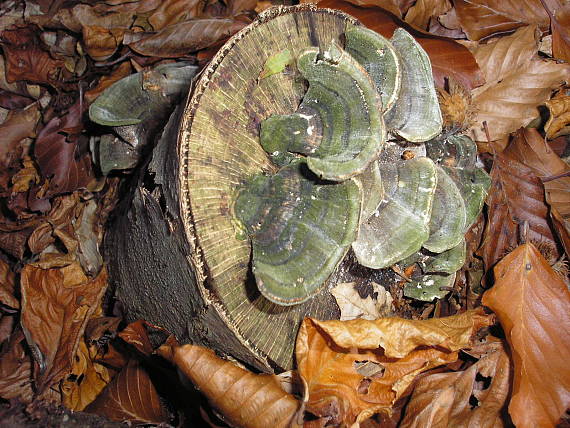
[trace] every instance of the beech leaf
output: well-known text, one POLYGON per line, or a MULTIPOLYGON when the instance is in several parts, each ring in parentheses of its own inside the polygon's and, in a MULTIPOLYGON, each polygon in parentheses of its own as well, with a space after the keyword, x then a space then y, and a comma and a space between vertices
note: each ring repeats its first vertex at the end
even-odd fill
POLYGON ((463 30, 467 35, 470 40, 479 40, 494 34, 507 32, 526 25, 533 24, 539 25, 542 29, 547 30, 549 22, 548 15, 542 6, 540 0, 454 0, 455 9, 463 30))
MULTIPOLYGON (((0 145, 0 167, 6 168, 12 159, 17 156, 19 143, 24 139, 28 137, 35 137, 35 129, 41 116, 37 104, 33 104, 27 108, 22 110, 11 110, 3 123, 0 124, 0 131, 2 138, 0 145)), ((5 169, 0 175, 6 174, 5 169)))
POLYGON ((549 243, 551 247, 555 248, 554 237, 547 220, 548 210, 544 197, 543 185, 530 168, 521 163, 502 154, 498 154, 495 159, 491 173, 492 183, 486 203, 488 207, 488 220, 484 235, 482 246, 480 250, 485 266, 485 270, 489 269, 509 251, 518 245, 525 222, 528 223, 527 239, 532 241, 549 243))
POLYGON ((521 127, 527 125, 540 114, 536 108, 549 99, 552 91, 570 77, 570 65, 538 59, 534 26, 517 30, 514 34, 500 38, 498 41, 477 47, 473 53, 487 80, 485 85, 472 91, 473 105, 477 112, 474 125, 470 131, 476 141, 488 141, 483 122, 487 122, 490 141, 497 140, 521 127))
POLYGON ((50 187, 45 196, 51 196, 62 193, 71 192, 87 186, 93 178, 93 173, 91 167, 91 159, 87 149, 79 146, 79 137, 82 130, 82 116, 83 112, 81 104, 77 103, 69 109, 65 116, 52 118, 39 132, 35 143, 34 152, 37 162, 44 177, 50 178, 50 187))
POLYGON ((136 360, 131 359, 127 365, 113 379, 95 400, 85 408, 86 413, 94 413, 118 421, 123 421, 127 420, 135 424, 157 424, 166 423, 170 420, 168 413, 162 404, 159 396, 147 373, 136 360))
POLYGON ((492 319, 483 314, 482 310, 472 310, 461 314, 445 318, 435 318, 421 321, 398 318, 384 318, 372 321, 359 319, 348 321, 318 321, 307 317, 303 322, 296 341, 296 356, 299 373, 306 383, 309 391, 307 410, 320 417, 327 418, 331 424, 351 424, 362 421, 379 412, 389 413, 396 400, 402 397, 407 388, 419 373, 434 367, 457 360, 457 350, 471 346, 471 337, 482 327, 492 323, 492 319), (363 363, 376 368, 373 375, 361 372, 363 363))
POLYGON ((166 27, 157 33, 148 34, 141 36, 135 33, 137 37, 135 41, 129 41, 125 38, 125 44, 135 51, 143 55, 167 58, 174 58, 183 56, 195 51, 209 47, 221 40, 229 37, 248 24, 242 21, 224 18, 210 18, 208 19, 199 19, 186 21, 171 25, 166 27))
POLYGON ((562 135, 570 135, 570 95, 566 95, 562 92, 551 99, 545 102, 545 104, 549 110, 550 116, 545 126, 546 136, 550 140, 562 135))
POLYGON ((545 1, 545 7, 550 17, 551 22, 552 40, 552 53, 555 59, 556 58, 570 63, 570 4, 568 3, 561 5, 560 2, 556 1, 558 8, 553 11, 545 1))
POLYGON ((26 403, 31 402, 33 397, 32 382, 32 363, 31 358, 27 352, 24 343, 25 339, 21 330, 17 329, 5 343, 0 351, 0 398, 7 400, 17 398, 26 403))
POLYGON ((478 361, 464 371, 440 373, 429 375, 420 379, 414 388, 413 394, 407 406, 404 418, 399 426, 401 428, 419 428, 428 427, 433 428, 504 427, 501 412, 509 394, 510 382, 510 361, 502 343, 496 339, 484 345, 486 351, 478 361), (484 378, 491 378, 490 383, 487 388, 482 388, 477 380, 478 375, 484 378), (472 399, 476 399, 477 406, 472 404, 472 399))
POLYGON ((553 179, 548 178, 568 173, 570 166, 555 153, 536 129, 526 129, 522 128, 516 133, 512 141, 503 153, 514 160, 519 160, 532 169, 534 173, 544 179, 543 184, 547 202, 550 206, 550 214, 553 219, 554 226, 563 243, 567 254, 570 254, 570 177, 566 176, 553 179))
POLYGON ((36 361, 35 380, 39 394, 61 379, 72 368, 72 360, 77 350, 80 337, 91 314, 95 311, 107 285, 107 274, 104 268, 97 277, 91 280, 87 278, 77 262, 72 262, 61 267, 44 269, 36 265, 25 265, 21 272, 21 286, 22 304, 21 323, 36 361))
POLYGON ((405 17, 405 21, 411 25, 412 25, 423 30, 427 30, 431 17, 435 18, 449 11, 452 7, 449 0, 418 0, 408 11, 405 17))
POLYGON ((6 262, 0 259, 0 303, 15 309, 19 309, 20 305, 19 300, 15 296, 15 276, 10 267, 6 262))
POLYGON ((512 397, 509 406, 509 412, 513 421, 517 428, 543 427, 554 427, 570 405, 570 374, 567 357, 570 353, 570 293, 564 281, 550 266, 533 244, 522 244, 498 263, 494 270, 496 281, 494 286, 483 295, 482 303, 490 308, 496 313, 504 331, 511 350, 514 366, 514 379, 512 397))
POLYGON ((301 404, 294 397, 283 390, 277 377, 272 375, 252 373, 216 356, 212 350, 194 345, 184 345, 173 347, 161 346, 161 353, 166 357, 170 356, 173 362, 209 400, 213 407, 220 411, 224 417, 232 426, 246 426, 250 428, 283 428, 296 425, 294 419, 301 404))

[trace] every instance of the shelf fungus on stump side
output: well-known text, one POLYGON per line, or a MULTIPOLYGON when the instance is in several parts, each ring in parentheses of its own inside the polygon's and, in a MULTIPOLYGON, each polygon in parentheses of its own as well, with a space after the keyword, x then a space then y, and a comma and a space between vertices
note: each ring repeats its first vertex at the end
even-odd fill
POLYGON ((259 290, 269 300, 281 305, 293 305, 305 301, 321 290, 326 280, 341 261, 356 236, 360 210, 360 194, 357 185, 351 180, 336 184, 317 183, 316 178, 303 161, 297 161, 271 176, 258 175, 239 193, 234 208, 236 216, 243 222, 252 241, 253 253, 253 270, 259 290))
POLYGON ((372 161, 378 157, 385 139, 385 128, 381 112, 381 103, 380 98, 370 77, 354 58, 333 42, 327 50, 320 52, 318 48, 311 48, 302 52, 297 59, 297 68, 308 83, 309 87, 296 113, 281 115, 273 115, 261 123, 260 143, 267 152, 276 155, 278 162, 286 152, 306 155, 306 161, 309 168, 320 177, 328 180, 339 181, 345 180, 364 171, 372 161))

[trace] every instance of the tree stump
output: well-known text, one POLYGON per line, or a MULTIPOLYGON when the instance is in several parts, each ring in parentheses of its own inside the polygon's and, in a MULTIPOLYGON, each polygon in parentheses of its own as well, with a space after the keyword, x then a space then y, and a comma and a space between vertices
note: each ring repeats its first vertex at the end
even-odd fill
POLYGON ((339 318, 339 309, 328 290, 332 284, 365 277, 370 280, 370 271, 356 265, 349 255, 329 280, 323 291, 305 303, 292 306, 278 306, 265 299, 258 291, 250 267, 251 248, 247 240, 239 239, 231 207, 239 187, 256 172, 276 170, 259 143, 259 124, 270 115, 294 112, 307 89, 286 73, 278 73, 263 79, 258 79, 269 56, 287 49, 294 55, 308 46, 327 47, 332 40, 339 42, 346 29, 358 23, 342 12, 305 6, 271 8, 224 45, 201 75, 185 107, 180 106, 172 116, 152 154, 152 161, 140 172, 133 194, 124 204, 106 239, 106 253, 117 299, 126 307, 129 319, 142 318, 167 329, 183 341, 192 341, 228 354, 264 372, 292 368, 295 337, 301 320, 307 316, 323 319, 339 318))

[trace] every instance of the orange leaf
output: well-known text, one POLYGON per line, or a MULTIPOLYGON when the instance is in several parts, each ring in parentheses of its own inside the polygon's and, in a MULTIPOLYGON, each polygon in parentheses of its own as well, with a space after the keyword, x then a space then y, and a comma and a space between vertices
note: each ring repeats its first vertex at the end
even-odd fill
POLYGON ((550 100, 545 102, 545 104, 549 110, 550 116, 544 127, 546 132, 546 136, 548 139, 552 139, 562 135, 570 135, 570 95, 565 95, 563 90, 562 91, 550 100))
POLYGON ((420 379, 416 385, 412 396, 406 408, 406 414, 399 428, 420 428, 427 427, 434 428, 503 427, 501 412, 508 396, 510 385, 510 363, 502 342, 496 340, 483 344, 485 352, 480 360, 464 371, 433 374, 420 379), (487 388, 481 388, 477 381, 477 375, 492 379, 487 388), (472 405, 471 397, 476 398, 477 405, 472 405))
POLYGON ((480 310, 472 310, 456 316, 418 321, 399 318, 385 318, 372 321, 363 320, 339 321, 319 321, 307 318, 303 321, 297 338, 296 355, 299 373, 308 385, 309 397, 306 409, 322 418, 328 418, 329 423, 350 425, 356 422, 361 422, 378 412, 390 413, 394 402, 401 397, 417 375, 424 371, 457 360, 457 350, 471 346, 471 336, 482 327, 493 321, 480 310))
POLYGON ((452 7, 449 0, 418 0, 408 11, 405 18, 406 22, 422 30, 427 30, 431 17, 435 18, 449 11, 452 7))
POLYGON ((76 261, 59 268, 45 269, 28 264, 21 271, 21 283, 22 305, 21 323, 37 364, 35 379, 39 394, 58 381, 71 370, 73 359, 78 347, 79 340, 91 315, 95 311, 107 285, 107 273, 104 268, 95 279, 88 279, 76 261))
POLYGON ((211 402, 232 425, 243 426, 250 428, 275 428, 288 427, 296 414, 300 404, 293 396, 282 390, 275 376, 264 374, 256 375, 216 356, 213 351, 199 346, 189 345, 185 345, 177 347, 162 348, 162 355, 172 354, 174 362, 178 367, 211 402))
POLYGON ((73 367, 70 374, 63 382, 61 388, 63 396, 63 402, 66 407, 74 411, 82 411, 87 405, 93 401, 111 380, 111 378, 114 373, 105 366, 95 361, 97 354, 97 349, 95 345, 92 345, 88 348, 83 338, 79 343, 78 351, 73 363, 73 367))
POLYGON ((558 8, 554 11, 552 5, 546 4, 547 2, 543 1, 546 10, 550 16, 552 35, 552 51, 554 58, 570 62, 570 4, 561 5, 559 1, 555 0, 554 4, 558 8))
POLYGON ((18 299, 14 296, 15 286, 15 276, 10 267, 6 262, 0 259, 0 302, 3 304, 15 309, 20 309, 20 303, 18 299))
POLYGON ((135 424, 158 424, 169 421, 168 413, 162 404, 159 396, 147 373, 135 359, 130 361, 94 401, 85 409, 86 412, 101 415, 113 420, 121 421, 128 420, 135 424))
POLYGON ((570 405, 570 372, 567 359, 570 354, 570 293, 566 285, 532 244, 523 244, 503 259, 494 269, 496 280, 495 286, 484 294, 482 302, 496 313, 505 333, 511 349, 514 366, 514 383, 509 412, 517 428, 554 427, 570 405))

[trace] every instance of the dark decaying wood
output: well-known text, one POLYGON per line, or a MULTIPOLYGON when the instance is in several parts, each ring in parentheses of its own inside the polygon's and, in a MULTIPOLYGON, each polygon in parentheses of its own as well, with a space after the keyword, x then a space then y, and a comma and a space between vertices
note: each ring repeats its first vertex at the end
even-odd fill
POLYGON ((300 321, 306 316, 328 319, 339 317, 339 309, 328 290, 333 284, 354 280, 363 283, 379 279, 378 275, 356 265, 350 255, 330 278, 324 291, 305 303, 290 307, 277 306, 261 296, 251 275, 249 242, 238 238, 231 206, 240 185, 254 173, 276 170, 258 142, 259 122, 272 114, 293 112, 302 98, 304 88, 284 72, 259 81, 258 77, 268 56, 287 48, 295 53, 308 46, 327 47, 331 40, 340 40, 346 28, 358 23, 344 13, 305 6, 272 9, 226 44, 203 72, 186 107, 179 107, 170 119, 147 167, 141 170, 131 198, 122 205, 106 239, 106 254, 117 299, 125 306, 129 320, 141 318, 168 329, 184 342, 192 341, 231 355, 253 367, 266 371, 292 368, 294 343, 300 321))

